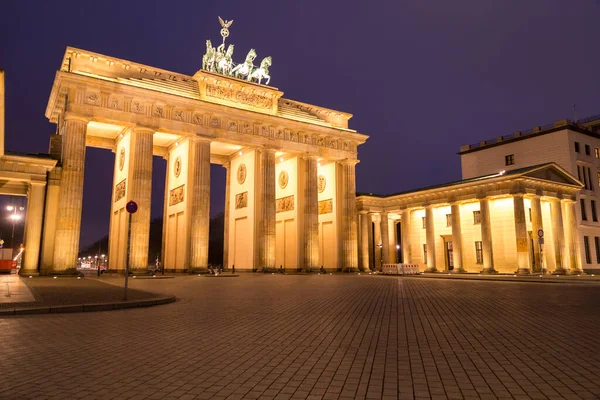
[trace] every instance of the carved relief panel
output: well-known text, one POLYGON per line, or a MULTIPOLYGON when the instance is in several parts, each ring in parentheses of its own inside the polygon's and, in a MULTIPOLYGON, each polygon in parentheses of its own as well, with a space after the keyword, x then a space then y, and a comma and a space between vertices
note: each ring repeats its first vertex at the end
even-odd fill
POLYGON ((180 203, 184 201, 184 188, 185 184, 175 188, 171 190, 170 191, 169 201, 169 205, 172 206, 180 203))
POLYGON ((126 187, 126 179, 124 179, 116 185, 115 190, 115 195, 114 202, 116 202, 125 197, 126 187))
POLYGON ((276 200, 276 213, 289 211, 293 211, 294 209, 294 197, 292 194, 291 196, 287 196, 276 200))
POLYGON ((324 214, 332 213, 333 212, 333 208, 332 199, 326 199, 328 200, 323 200, 318 202, 318 211, 319 215, 324 214))
POLYGON ((242 193, 236 194, 235 207, 235 209, 239 209, 247 207, 248 192, 244 192, 242 193))

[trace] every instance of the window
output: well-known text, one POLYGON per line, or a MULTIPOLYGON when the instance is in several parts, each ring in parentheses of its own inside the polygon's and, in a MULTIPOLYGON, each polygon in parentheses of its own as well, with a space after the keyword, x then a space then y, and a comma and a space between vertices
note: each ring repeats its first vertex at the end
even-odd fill
POLYGON ((426 229, 426 217, 422 217, 422 229, 426 229))
POLYGON ((424 264, 427 264, 427 245, 425 244, 423 244, 423 250, 424 264))
POLYGON ((580 151, 580 146, 579 142, 574 142, 575 152, 579 153, 580 151))
POLYGON ((600 172, 597 172, 598 187, 599 186, 600 188, 600 172))
POLYGON ((482 244, 482 241, 475 241, 476 259, 476 263, 479 264, 483 264, 482 244))
POLYGON ((585 147, 585 153, 586 155, 590 155, 590 146, 586 144, 585 147))
POLYGON ((585 201, 584 199, 580 199, 581 215, 581 217, 583 221, 587 221, 587 216, 585 206, 585 201))
POLYGON ((514 154, 510 154, 505 156, 505 164, 506 166, 513 165, 514 163, 514 154))
POLYGON ((479 210, 475 211, 473 211, 473 214, 474 224, 481 224, 481 211, 479 210))
POLYGON ((590 249, 589 246, 589 238, 588 236, 584 236, 585 255, 587 265, 591 263, 590 249))
POLYGON ((446 225, 447 227, 451 227, 452 225, 452 214, 446 214, 446 225))
POLYGON ((595 156, 596 158, 600 158, 600 148, 595 148, 595 156))
POLYGON ((595 246, 597 263, 600 264, 600 237, 596 237, 594 238, 595 242, 595 246))
POLYGON ((529 218, 529 222, 532 222, 532 210, 530 207, 528 210, 529 218))
MULTIPOLYGON (((581 177, 581 169, 582 167, 578 165, 577 168, 578 176, 578 180, 583 182, 582 178, 581 177)), ((599 176, 599 181, 600 179, 600 174, 599 176)))
POLYGON ((589 190, 593 190, 593 186, 591 176, 591 168, 588 167, 587 169, 588 177, 588 188, 589 190))
POLYGON ((591 207, 592 221, 596 222, 598 221, 596 207, 596 202, 595 200, 591 200, 591 207))

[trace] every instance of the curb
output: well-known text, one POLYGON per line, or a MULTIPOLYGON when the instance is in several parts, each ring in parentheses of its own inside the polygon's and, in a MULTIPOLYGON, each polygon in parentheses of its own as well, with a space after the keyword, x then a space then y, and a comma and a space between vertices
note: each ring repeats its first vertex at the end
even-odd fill
POLYGON ((543 279, 526 279, 512 278, 508 277, 504 278, 471 277, 463 277, 459 276, 448 278, 449 277, 426 275, 415 275, 411 276, 407 275, 401 277, 413 279, 432 279, 451 280, 474 281, 504 282, 523 283, 534 283, 559 284, 600 285, 600 280, 566 280, 559 278, 554 279, 549 277, 543 279))
POLYGON ((144 300, 137 300, 107 303, 96 303, 69 305, 49 306, 32 307, 9 309, 0 310, 0 317, 6 316, 21 315, 48 314, 73 313, 86 312, 106 311, 148 307, 172 303, 176 301, 176 296, 170 296, 144 300))

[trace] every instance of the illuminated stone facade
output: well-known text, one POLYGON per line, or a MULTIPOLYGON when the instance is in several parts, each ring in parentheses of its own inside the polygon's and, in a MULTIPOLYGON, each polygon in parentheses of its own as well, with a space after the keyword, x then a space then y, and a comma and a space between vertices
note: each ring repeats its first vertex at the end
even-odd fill
POLYGON ((576 195, 583 185, 564 169, 553 162, 504 172, 487 175, 385 197, 358 195, 357 200, 361 221, 361 253, 359 257, 362 268, 379 269, 382 264, 401 262, 418 264, 423 272, 513 273, 526 274, 543 270, 559 274, 582 272, 575 212, 576 195), (540 247, 538 230, 543 230, 543 243, 540 247))
POLYGON ((225 212, 225 266, 239 270, 271 270, 280 266, 294 270, 312 270, 323 266, 329 270, 357 270, 358 264, 355 168, 358 148, 368 137, 347 128, 350 114, 285 99, 282 92, 275 88, 200 70, 192 77, 74 48, 68 48, 54 82, 46 113, 47 118, 58 126, 57 132, 62 140, 62 173, 57 177, 58 193, 46 206, 50 214, 56 214, 56 223, 46 228, 45 236, 54 237, 53 256, 42 259, 42 268, 57 271, 75 267, 77 260, 86 146, 114 151, 115 157, 109 240, 109 270, 123 270, 126 264, 128 225, 125 204, 132 199, 138 203, 139 211, 132 216, 129 261, 132 270, 143 270, 147 268, 153 155, 163 157, 167 161, 163 234, 163 262, 166 270, 185 271, 207 269, 208 258, 210 164, 222 164, 227 170, 225 212))

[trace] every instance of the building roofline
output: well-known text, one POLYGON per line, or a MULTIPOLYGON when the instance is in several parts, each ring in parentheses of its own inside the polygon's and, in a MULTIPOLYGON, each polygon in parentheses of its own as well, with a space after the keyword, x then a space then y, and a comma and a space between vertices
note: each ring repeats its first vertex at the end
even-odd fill
POLYGON ((550 125, 536 127, 529 131, 523 132, 515 132, 514 134, 505 136, 500 136, 494 139, 486 140, 478 144, 474 144, 462 146, 460 150, 457 154, 460 155, 471 153, 481 150, 519 141, 552 133, 564 130, 569 130, 600 139, 600 134, 593 132, 578 124, 573 123, 568 120, 562 120, 550 125))
POLYGON ((484 175, 463 180, 453 181, 441 184, 429 186, 391 194, 387 195, 368 193, 357 193, 356 197, 364 196, 385 199, 397 196, 407 195, 415 193, 447 188, 478 182, 482 182, 497 179, 515 178, 525 174, 551 165, 580 184, 576 185, 583 188, 583 184, 580 182, 567 171, 555 162, 549 162, 547 163, 539 164, 535 165, 493 174, 484 175))

